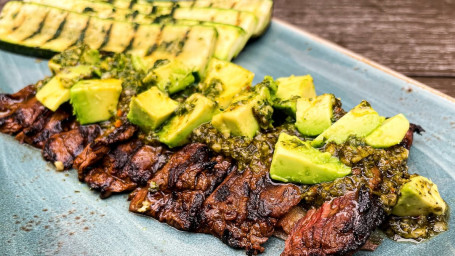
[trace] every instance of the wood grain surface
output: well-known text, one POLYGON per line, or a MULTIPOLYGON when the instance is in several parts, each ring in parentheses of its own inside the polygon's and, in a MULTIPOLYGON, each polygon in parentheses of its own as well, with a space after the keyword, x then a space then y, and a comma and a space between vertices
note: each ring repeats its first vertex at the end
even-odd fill
MULTIPOLYGON (((426 84, 445 93, 455 97, 455 0, 313 0, 275 0, 274 16, 336 43, 426 84)), ((4 3, 9 0, 0 0, 0 10, 4 3)))
POLYGON ((455 0, 297 0, 275 0, 274 16, 331 41, 422 82, 451 96, 455 96, 455 0))

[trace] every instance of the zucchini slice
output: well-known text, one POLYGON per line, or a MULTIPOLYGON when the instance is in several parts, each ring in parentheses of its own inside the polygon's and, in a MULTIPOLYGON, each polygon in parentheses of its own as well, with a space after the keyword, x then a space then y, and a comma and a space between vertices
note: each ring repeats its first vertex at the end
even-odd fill
POLYGON ((253 13, 227 9, 214 8, 202 7, 200 8, 186 7, 174 9, 173 16, 174 19, 189 19, 203 21, 208 21, 238 26, 245 30, 249 39, 254 33, 258 22, 256 17, 253 13))
POLYGON ((190 25, 188 26, 200 25, 211 26, 216 28, 218 35, 218 39, 216 43, 215 49, 214 56, 219 59, 229 61, 238 55, 244 47, 248 39, 246 32, 241 27, 231 25, 213 22, 209 22, 190 20, 185 20, 177 20, 175 24, 190 25))
POLYGON ((116 6, 110 4, 105 2, 98 2, 90 0, 62 0, 58 1, 52 0, 26 0, 26 2, 32 2, 59 8, 105 19, 111 19, 121 21, 134 22, 140 24, 162 23, 170 22, 182 25, 194 26, 195 25, 205 25, 215 27, 219 35, 219 39, 216 44, 214 55, 217 59, 230 60, 237 56, 244 47, 249 38, 246 32, 242 28, 237 26, 214 22, 185 19, 177 20, 172 19, 171 13, 178 5, 174 2, 157 2, 153 5, 147 4, 135 4, 133 9, 123 9, 119 7, 130 8, 121 2, 117 2, 116 6), (155 10, 152 10, 151 6, 156 6, 155 10))
MULTIPOLYGON (((257 37, 263 34, 270 23, 272 15, 273 7, 273 1, 271 0, 210 0, 198 0, 194 1, 182 1, 178 3, 182 7, 206 7, 227 9, 231 9, 241 11, 250 12, 254 14, 258 20, 257 25, 253 34, 254 37, 257 37)), ((146 0, 139 0, 137 4, 144 4, 144 2, 150 2, 146 0)), ((155 1, 154 4, 158 3, 160 1, 155 1)))
POLYGON ((169 14, 176 10, 173 10, 180 7, 205 7, 227 9, 249 12, 253 13, 257 19, 257 24, 251 36, 257 37, 264 33, 264 32, 270 23, 272 15, 273 5, 273 0, 196 0, 188 1, 182 0, 178 1, 146 0, 99 0, 101 1, 108 2, 119 8, 129 8, 144 13, 155 14, 161 12, 161 15, 169 14))
POLYGON ((179 25, 139 24, 108 19, 103 19, 85 14, 73 12, 39 4, 10 1, 5 5, 0 18, 0 44, 8 50, 40 57, 49 57, 78 43, 85 43, 91 48, 105 51, 133 53, 152 61, 162 58, 177 58, 202 76, 216 46, 217 32, 213 27, 200 25, 193 26, 179 25))

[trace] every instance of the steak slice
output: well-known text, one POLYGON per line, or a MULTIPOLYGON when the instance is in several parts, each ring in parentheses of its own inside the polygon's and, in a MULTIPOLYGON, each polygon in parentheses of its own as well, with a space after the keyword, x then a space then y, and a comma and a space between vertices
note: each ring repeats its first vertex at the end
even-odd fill
POLYGON ((146 182, 151 179, 155 173, 163 167, 169 159, 171 152, 160 146, 156 147, 145 145, 138 150, 131 158, 130 162, 127 166, 128 176, 136 183, 140 186, 144 186, 148 183, 146 182))
POLYGON ((414 133, 421 135, 422 132, 426 132, 425 131, 420 125, 413 124, 411 123, 408 131, 400 144, 407 149, 410 150, 411 147, 413 142, 414 133))
POLYGON ((0 119, 0 132, 10 134, 16 134, 22 130, 31 126, 38 120, 44 116, 48 115, 51 111, 44 106, 34 97, 27 99, 22 102, 18 103, 12 107, 13 111, 7 111, 8 113, 3 115, 0 119))
POLYGON ((82 152, 78 155, 74 161, 74 168, 78 170, 79 178, 82 182, 84 180, 85 172, 88 168, 92 167, 108 153, 112 147, 119 143, 127 141, 134 135, 138 128, 130 124, 126 124, 112 130, 108 131, 104 134, 96 139, 85 147, 82 152))
POLYGON ((67 130, 69 123, 74 119, 71 113, 72 112, 68 105, 63 108, 59 108, 56 112, 52 112, 48 111, 45 115, 37 119, 30 127, 23 129, 20 133, 16 135, 16 139, 22 143, 26 143, 34 146, 38 148, 42 148, 47 140, 53 135, 67 130))
POLYGON ((300 201, 300 190, 297 186, 290 184, 276 184, 272 182, 265 171, 259 173, 246 169, 241 173, 237 171, 232 172, 223 182, 207 199, 204 203, 201 215, 202 223, 199 232, 209 233, 219 238, 225 243, 234 248, 243 248, 247 250, 247 255, 256 254, 265 250, 262 246, 274 232, 275 225, 279 219, 300 201))
POLYGON ((170 153, 161 146, 155 147, 144 145, 140 140, 134 139, 127 142, 115 146, 98 162, 93 166, 87 168, 85 172, 79 173, 90 188, 101 192, 101 198, 107 198, 113 193, 117 193, 134 190, 139 186, 146 185, 147 181, 166 163, 170 153))
POLYGON ((320 208, 309 210, 304 218, 300 219, 293 229, 286 241, 285 248, 282 256, 295 255, 350 255, 359 249, 367 240, 371 234, 383 221, 385 217, 385 213, 378 201, 364 186, 360 190, 354 191, 348 193, 323 204, 320 208))
POLYGON ((126 167, 130 161, 131 158, 136 152, 143 145, 141 141, 137 140, 133 140, 128 142, 118 145, 103 157, 102 161, 87 172, 79 173, 79 175, 84 175, 84 180, 91 189, 100 190, 102 198, 108 198, 114 191, 115 193, 134 190, 138 185, 129 178, 128 171, 126 167))
POLYGON ((79 126, 78 128, 65 132, 58 133, 53 135, 45 142, 42 153, 45 160, 53 162, 53 163, 60 162, 63 164, 63 169, 69 169, 73 165, 73 161, 82 151, 86 145, 94 141, 94 140, 101 132, 101 128, 97 125, 89 125, 85 126, 79 126))
POLYGON ((178 229, 189 231, 194 231, 199 227, 200 221, 199 215, 205 199, 225 177, 235 167, 230 160, 222 156, 211 156, 211 153, 206 145, 195 143, 186 146, 179 151, 173 154, 166 165, 148 182, 148 186, 137 191, 130 205, 130 211, 149 215, 178 229))
POLYGON ((20 104, 21 103, 35 96, 36 92, 35 86, 34 85, 30 85, 13 94, 0 94, 0 118, 2 118, 6 116, 15 111, 20 104))

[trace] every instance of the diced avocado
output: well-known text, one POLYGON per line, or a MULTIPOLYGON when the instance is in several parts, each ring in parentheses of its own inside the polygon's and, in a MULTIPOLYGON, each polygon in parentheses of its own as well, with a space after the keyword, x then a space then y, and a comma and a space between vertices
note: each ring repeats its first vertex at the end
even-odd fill
POLYGON ((206 77, 201 85, 203 93, 208 97, 214 99, 218 104, 219 108, 223 110, 227 108, 233 100, 235 96, 251 87, 254 75, 251 71, 245 69, 240 66, 230 62, 212 58, 207 71, 206 77))
POLYGON ((385 148, 393 146, 400 143, 403 139, 408 131, 410 126, 410 124, 406 117, 402 113, 395 116, 384 121, 382 125, 376 129, 370 134, 365 138, 365 142, 369 145, 376 148, 385 148))
POLYGON ((210 121, 216 108, 216 103, 209 99, 198 93, 193 93, 176 111, 176 115, 170 119, 168 123, 164 125, 162 129, 159 133, 159 140, 172 148, 184 145, 188 140, 188 138, 192 131, 202 124, 210 121))
POLYGON ((286 182, 294 182, 304 184, 315 184, 325 182, 329 182, 341 177, 343 177, 351 173, 351 168, 341 163, 339 159, 326 152, 322 152, 312 147, 310 143, 305 141, 301 141, 298 137, 292 136, 285 133, 281 133, 277 142, 274 153, 270 170, 270 177, 275 180, 286 182))
POLYGON ((37 100, 39 101, 50 110, 55 111, 59 108, 59 106, 70 99, 70 88, 78 81, 84 78, 90 77, 92 73, 92 69, 90 66, 80 65, 81 66, 70 67, 63 70, 56 75, 52 78, 40 89, 38 91, 36 95, 37 100))
POLYGON ((271 77, 266 77, 264 81, 253 87, 253 91, 244 92, 234 99, 234 102, 224 111, 215 115, 212 120, 212 125, 226 137, 232 136, 245 136, 250 138, 254 137, 259 129, 270 125, 273 109, 271 106, 274 94, 276 90, 276 85, 271 77))
POLYGON ((403 185, 400 191, 400 196, 397 203, 392 210, 392 214, 399 216, 417 216, 433 214, 437 215, 441 215, 445 213, 447 206, 443 199, 441 197, 438 191, 437 185, 430 180, 422 176, 416 176, 411 178, 409 182, 403 185))
POLYGON ((178 103, 170 98, 156 87, 153 87, 148 90, 132 98, 130 102, 130 110, 127 117, 130 122, 139 126, 145 130, 154 130, 160 126, 165 120, 169 118, 171 114, 175 111, 178 106, 178 103))
POLYGON ((99 80, 84 80, 77 83, 70 89, 70 101, 73 107, 73 109, 78 121, 82 124, 86 124, 109 120, 117 111, 117 103, 122 90, 122 81, 117 79, 111 79, 99 80))
POLYGON ((253 113, 253 107, 251 104, 239 105, 241 104, 235 106, 237 107, 227 109, 230 110, 218 114, 213 117, 211 124, 226 137, 229 137, 231 134, 235 136, 245 136, 250 138, 254 137, 256 133, 259 129, 259 125, 253 113))
POLYGON ((63 84, 58 77, 54 77, 48 81, 41 89, 39 89, 36 95, 37 100, 50 110, 55 111, 59 108, 59 106, 70 99, 70 89, 63 86, 63 84))
POLYGON ((365 137, 382 124, 385 118, 381 116, 372 108, 368 102, 363 101, 351 110, 345 115, 341 118, 312 141, 312 146, 318 147, 326 143, 331 142, 335 142, 336 144, 340 144, 346 141, 349 136, 353 136, 361 138, 365 137))
POLYGON ((316 94, 313 82, 313 78, 309 75, 304 76, 293 76, 281 78, 277 79, 278 89, 276 93, 276 98, 274 103, 274 107, 285 111, 290 115, 295 116, 296 112, 296 103, 297 99, 302 98, 312 98, 316 97, 316 94))
POLYGON ((333 112, 333 105, 335 101, 334 95, 330 94, 325 94, 312 98, 301 98, 297 100, 296 127, 302 135, 309 136, 316 136, 320 134, 324 131, 331 126, 332 122, 333 112))
POLYGON ((144 78, 144 82, 147 83, 153 82, 159 89, 170 94, 177 92, 184 89, 195 81, 192 70, 181 62, 177 60, 157 60, 148 75, 144 78))

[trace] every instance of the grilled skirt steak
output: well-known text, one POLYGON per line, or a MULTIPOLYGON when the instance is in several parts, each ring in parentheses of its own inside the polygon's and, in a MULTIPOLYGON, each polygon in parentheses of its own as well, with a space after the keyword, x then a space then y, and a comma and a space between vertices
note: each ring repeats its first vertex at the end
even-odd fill
POLYGON ((245 249, 249 255, 265 251, 262 246, 274 232, 274 228, 277 222, 283 215, 300 202, 300 191, 297 186, 290 184, 273 184, 266 173, 268 172, 256 173, 246 168, 242 173, 236 171, 232 172, 225 180, 207 199, 204 203, 201 217, 203 223, 200 228, 199 232, 209 233, 219 238, 225 243, 232 247, 245 249))
POLYGON ((126 124, 112 130, 106 132, 101 136, 97 138, 92 142, 86 146, 80 154, 74 159, 74 163, 73 167, 78 170, 79 178, 83 182, 85 172, 88 168, 92 166, 104 157, 116 144, 124 142, 129 140, 136 133, 137 129, 135 126, 126 124))
POLYGON ((29 127, 33 125, 37 121, 51 113, 51 111, 44 106, 34 97, 33 97, 11 106, 12 111, 5 111, 9 112, 0 118, 0 132, 10 134, 16 134, 24 129, 29 127))
POLYGON ((65 132, 58 133, 53 135, 45 142, 42 153, 44 158, 48 161, 55 163, 56 162, 61 162, 65 169, 69 169, 73 165, 73 161, 82 151, 86 145, 94 141, 94 140, 101 132, 101 128, 97 125, 89 125, 85 126, 79 126, 75 129, 65 132))
POLYGON ((2 118, 10 114, 16 110, 20 104, 21 103, 35 96, 36 92, 35 86, 34 85, 30 85, 13 94, 0 94, 0 118, 2 118))
POLYGON ((385 218, 385 213, 375 197, 364 187, 359 190, 350 192, 345 195, 324 203, 320 208, 309 210, 304 218, 300 219, 290 234, 286 242, 285 249, 281 256, 302 255, 348 255, 358 250, 367 240, 376 227, 380 225, 385 218))
POLYGON ((60 133, 67 130, 70 127, 68 127, 74 119, 68 105, 67 108, 61 108, 54 112, 47 112, 45 116, 43 116, 34 122, 33 125, 27 128, 23 129, 20 133, 16 135, 16 139, 22 143, 26 143, 34 146, 38 148, 43 148, 45 143, 52 135, 60 133))
POLYGON ((138 213, 142 213, 153 217, 174 227, 182 230, 193 231, 199 227, 200 221, 200 213, 202 205, 205 199, 235 166, 232 163, 232 161, 222 156, 213 156, 206 145, 195 143, 186 146, 179 151, 173 154, 166 165, 148 182, 148 186, 137 191, 130 205, 130 211, 138 213))
MULTIPOLYGON (((90 188, 100 191, 103 198, 117 192, 134 191, 131 195, 130 211, 151 216, 178 229, 213 234, 231 247, 246 249, 248 255, 264 252, 263 245, 278 227, 289 234, 283 255, 317 255, 350 254, 359 249, 367 240, 372 231, 383 221, 385 214, 378 200, 368 192, 377 188, 383 181, 378 169, 372 168, 371 175, 364 187, 351 191, 347 188, 344 196, 325 197, 317 204, 320 208, 307 211, 299 205, 302 193, 298 185, 275 183, 268 177, 268 170, 254 172, 249 169, 239 170, 230 158, 215 154, 204 144, 190 144, 173 153, 165 147, 146 145, 138 139, 136 126, 127 123, 118 128, 105 131, 98 125, 81 126, 75 120, 69 105, 63 106, 55 112, 48 110, 34 97, 36 90, 34 86, 29 86, 13 95, 0 94, 0 132, 15 135, 18 140, 42 149, 43 158, 67 169, 73 167, 78 170, 79 179, 87 183, 90 188)), ((409 149, 412 144, 414 132, 420 133, 424 129, 412 124, 401 145, 409 149)), ((335 111, 340 118, 344 113, 340 105, 335 111)), ((358 172, 353 169, 353 177, 358 172)))

